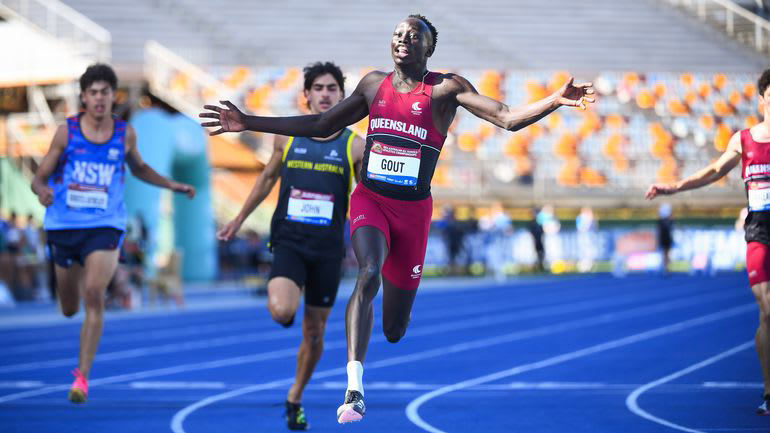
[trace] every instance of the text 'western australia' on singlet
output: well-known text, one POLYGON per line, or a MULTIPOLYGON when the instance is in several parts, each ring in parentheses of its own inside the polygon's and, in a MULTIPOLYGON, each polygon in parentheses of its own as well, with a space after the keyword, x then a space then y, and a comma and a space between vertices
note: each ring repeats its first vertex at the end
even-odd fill
POLYGON ((747 195, 749 212, 745 222, 745 237, 747 242, 757 241, 770 245, 770 143, 755 142, 748 128, 747 129, 740 132, 742 148, 742 177, 744 181, 747 195))
POLYGON ((415 89, 408 93, 401 93, 395 90, 392 83, 393 73, 388 74, 380 86, 370 108, 369 123, 361 175, 363 184, 373 191, 387 197, 402 200, 420 200, 430 196, 430 185, 438 159, 446 137, 435 128, 432 113, 432 93, 434 81, 439 74, 429 72, 415 89))
POLYGON ((270 246, 281 244, 311 255, 328 257, 330 255, 342 257, 344 253, 344 225, 348 209, 349 196, 353 173, 352 144, 356 134, 345 128, 335 139, 321 141, 305 137, 291 137, 284 150, 283 163, 280 173, 281 178, 278 202, 271 221, 270 246))
POLYGON ((92 143, 84 135, 80 126, 80 115, 67 118, 68 139, 66 148, 60 158, 48 184, 53 189, 53 204, 46 209, 44 228, 48 230, 112 227, 121 230, 125 230, 126 214, 124 199, 125 173, 125 148, 126 122, 113 118, 114 128, 112 137, 105 143, 92 143))

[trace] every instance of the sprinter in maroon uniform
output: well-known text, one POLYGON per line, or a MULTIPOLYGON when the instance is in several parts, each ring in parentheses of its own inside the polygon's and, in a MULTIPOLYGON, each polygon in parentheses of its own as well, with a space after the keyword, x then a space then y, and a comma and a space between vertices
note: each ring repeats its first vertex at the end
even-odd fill
POLYGON ((427 61, 436 49, 437 30, 424 16, 412 15, 397 25, 392 35, 391 48, 394 70, 390 73, 373 71, 364 76, 350 96, 323 114, 291 117, 272 117, 246 116, 228 101, 223 101, 224 107, 205 105, 200 117, 215 119, 201 124, 207 127, 220 127, 211 134, 249 130, 293 136, 327 136, 370 115, 370 120, 361 174, 362 181, 351 196, 350 212, 353 249, 359 264, 357 282, 346 309, 348 387, 343 405, 338 408, 337 416, 340 423, 360 420, 364 414, 362 377, 364 360, 373 325, 372 301, 383 284, 383 330, 388 341, 395 343, 403 337, 409 322, 411 310, 421 276, 432 209, 430 186, 435 167, 449 127, 458 107, 462 106, 473 114, 497 126, 514 131, 536 122, 563 105, 584 108, 586 103, 594 102, 591 83, 573 84, 572 78, 555 93, 537 102, 515 108, 479 94, 465 78, 451 73, 443 74, 428 72, 427 61))
POLYGON ((736 132, 731 138, 723 155, 714 162, 690 176, 677 182, 653 184, 647 189, 646 198, 652 199, 659 195, 669 195, 706 186, 722 178, 740 162, 742 166, 742 175, 745 185, 749 211, 745 221, 745 239, 747 243, 747 268, 750 286, 760 308, 760 322, 755 336, 756 348, 759 356, 764 382, 764 392, 762 402, 755 412, 760 415, 770 415, 770 282, 770 167, 770 69, 764 71, 758 81, 759 101, 763 116, 763 121, 749 129, 736 132))

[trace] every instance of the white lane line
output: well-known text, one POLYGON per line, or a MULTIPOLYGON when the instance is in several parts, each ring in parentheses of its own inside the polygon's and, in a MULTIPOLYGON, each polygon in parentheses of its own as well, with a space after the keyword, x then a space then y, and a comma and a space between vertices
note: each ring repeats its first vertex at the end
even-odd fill
POLYGON ((763 389, 764 384, 760 382, 724 382, 706 381, 708 382, 703 382, 702 387, 707 388, 730 389, 763 389))
POLYGON ((751 311, 756 308, 754 302, 703 316, 668 325, 632 335, 552 357, 536 362, 524 364, 508 369, 464 381, 426 393, 411 401, 406 408, 406 415, 411 422, 424 430, 434 433, 445 433, 421 418, 418 412, 420 407, 427 402, 437 397, 455 391, 520 374, 525 372, 552 366, 560 364, 598 353, 681 331, 697 326, 721 320, 751 311))
POLYGON ((629 394, 625 401, 627 407, 632 413, 655 423, 677 430, 693 433, 704 433, 704 431, 686 427, 655 416, 644 410, 639 406, 638 401, 639 397, 647 391, 658 386, 715 363, 742 351, 753 347, 755 343, 753 339, 744 343, 697 363, 687 367, 669 375, 648 383, 639 387, 629 394))
MULTIPOLYGON (((569 322, 475 340, 384 359, 366 364, 367 371, 416 361, 505 343, 569 330, 573 330, 604 323, 626 320, 641 315, 644 310, 645 314, 653 314, 669 308, 671 303, 663 303, 652 308, 645 307, 569 322)), ((198 401, 182 409, 172 417, 171 428, 174 433, 184 433, 184 421, 191 414, 199 409, 217 402, 245 394, 268 389, 293 383, 295 377, 289 377, 284 379, 248 387, 212 396, 198 401)), ((601 345, 601 346, 636 338, 633 342, 683 330, 691 327, 740 314, 755 309, 755 303, 750 303, 652 330, 601 345)), ((319 379, 346 373, 343 367, 314 373, 313 378, 319 379)), ((472 382, 469 386, 478 385, 472 382)))
POLYGON ((227 384, 223 382, 200 382, 178 381, 146 381, 144 382, 136 381, 129 384, 130 388, 137 389, 164 390, 172 390, 207 389, 223 389, 227 388, 227 384))
MULTIPOLYGON (((641 297, 644 301, 668 296, 658 294, 651 296, 635 296, 608 298, 597 300, 593 299, 561 305, 527 309, 493 315, 485 315, 469 319, 443 323, 436 327, 419 328, 412 331, 407 335, 413 337, 474 328, 481 326, 498 324, 532 318, 591 310, 603 307, 621 305, 639 302, 641 297)), ((142 357, 227 346, 259 341, 280 340, 298 333, 297 328, 289 331, 282 329, 201 340, 161 345, 154 345, 119 351, 97 354, 94 361, 100 363, 142 357)), ((0 374, 48 368, 64 367, 76 364, 78 359, 73 357, 6 365, 0 366, 0 374)), ((670 304, 675 308, 679 306, 744 296, 738 293, 718 292, 696 298, 689 296, 674 301, 670 304)), ((423 315, 420 319, 457 316, 452 310, 443 309, 439 312, 423 315)), ((327 333, 344 329, 344 323, 337 322, 327 325, 327 333)))

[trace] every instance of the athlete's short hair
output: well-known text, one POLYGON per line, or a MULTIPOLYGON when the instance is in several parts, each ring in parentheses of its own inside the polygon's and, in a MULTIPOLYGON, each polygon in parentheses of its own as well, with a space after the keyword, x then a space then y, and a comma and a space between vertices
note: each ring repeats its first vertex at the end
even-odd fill
POLYGON ((344 86, 345 78, 340 68, 332 62, 319 62, 314 63, 307 66, 303 69, 304 75, 304 89, 310 91, 314 81, 320 76, 327 74, 331 74, 337 83, 344 96, 344 86))
POLYGON ((81 92, 85 92, 87 88, 95 82, 100 81, 104 81, 108 83, 113 90, 117 90, 117 77, 113 69, 109 65, 101 63, 97 63, 89 66, 81 76, 79 81, 80 83, 81 92))
POLYGON ((408 16, 411 18, 418 19, 425 23, 431 32, 432 36, 432 47, 434 51, 437 43, 438 32, 434 25, 424 16, 420 14, 413 14, 408 16))
POLYGON ((765 91, 770 85, 770 69, 765 69, 761 75, 758 81, 758 91, 760 96, 764 96, 765 91))

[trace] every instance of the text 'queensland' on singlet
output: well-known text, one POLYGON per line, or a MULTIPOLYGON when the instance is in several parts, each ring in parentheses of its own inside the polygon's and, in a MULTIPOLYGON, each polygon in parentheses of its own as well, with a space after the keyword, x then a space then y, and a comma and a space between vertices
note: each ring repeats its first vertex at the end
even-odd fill
POLYGON ((747 242, 755 241, 770 244, 770 205, 770 143, 756 142, 751 135, 750 129, 740 131, 742 150, 742 177, 744 181, 748 202, 749 211, 744 225, 745 229, 745 237, 747 242))
POLYGON ((99 227, 111 227, 125 231, 126 215, 124 200, 125 172, 125 147, 126 123, 113 117, 113 136, 105 143, 94 143, 89 141, 82 132, 80 125, 80 115, 67 118, 68 139, 66 148, 60 158, 53 174, 49 179, 49 185, 53 191, 53 204, 47 208, 44 221, 44 229, 49 230, 94 228, 99 227))
POLYGON ((321 255, 331 254, 340 256, 344 255, 344 225, 348 208, 349 194, 352 183, 353 167, 351 148, 355 135, 351 130, 346 129, 334 139, 325 141, 304 137, 290 137, 284 151, 280 174, 281 179, 278 203, 271 222, 271 247, 278 244, 287 245, 310 254, 321 255))
POLYGON ((380 86, 370 108, 369 123, 361 175, 362 181, 369 189, 386 197, 403 200, 420 200, 430 196, 430 185, 441 149, 446 137, 435 128, 432 113, 432 92, 435 79, 439 74, 430 72, 426 74, 423 81, 410 93, 401 93, 395 90, 392 83, 393 73, 388 74, 380 86))

